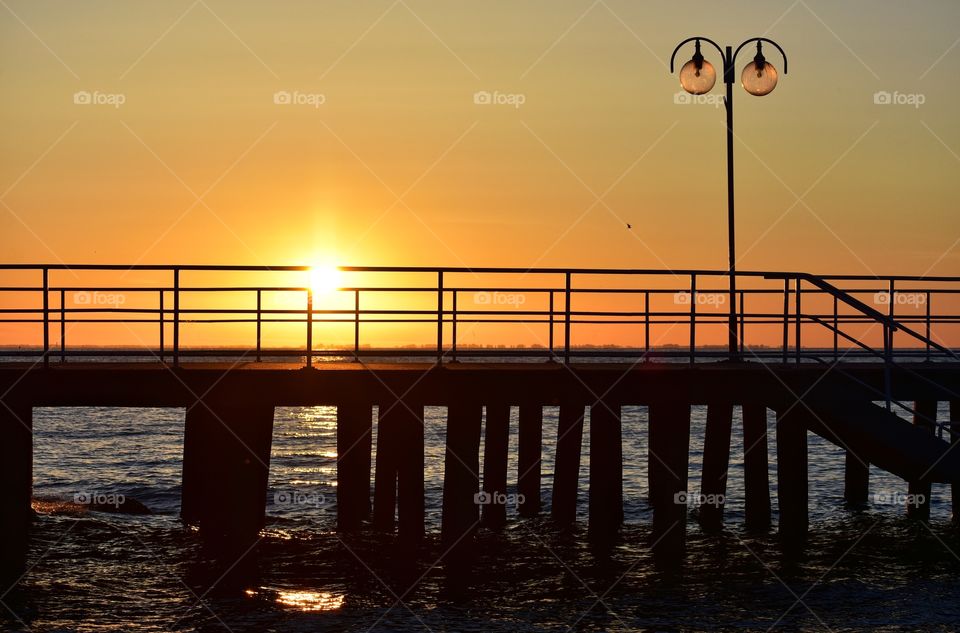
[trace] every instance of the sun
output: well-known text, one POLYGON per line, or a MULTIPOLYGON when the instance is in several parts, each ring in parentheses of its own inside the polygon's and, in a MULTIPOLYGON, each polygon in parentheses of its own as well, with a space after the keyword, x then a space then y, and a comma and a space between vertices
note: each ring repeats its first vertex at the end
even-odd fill
POLYGON ((329 294, 337 290, 342 285, 342 273, 336 266, 330 265, 315 265, 310 268, 309 273, 309 283, 312 290, 315 295, 329 294))

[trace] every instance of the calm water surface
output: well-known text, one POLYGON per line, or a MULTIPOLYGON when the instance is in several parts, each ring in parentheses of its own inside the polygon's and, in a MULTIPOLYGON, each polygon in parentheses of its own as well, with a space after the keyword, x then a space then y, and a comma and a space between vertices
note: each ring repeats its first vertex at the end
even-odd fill
MULTIPOLYGON (((445 409, 428 407, 426 425, 427 542, 419 552, 399 551, 388 537, 363 535, 341 541, 334 532, 336 476, 335 408, 277 408, 267 507, 268 525, 256 556, 257 573, 238 591, 208 590, 210 565, 204 561, 197 535, 178 522, 184 411, 175 409, 60 408, 35 410, 35 496, 72 501, 77 494, 119 494, 137 499, 155 512, 148 516, 42 512, 36 522, 28 576, 2 599, 20 619, 5 611, 2 626, 10 631, 487 631, 768 630, 955 630, 960 627, 960 537, 950 524, 950 488, 935 484, 930 528, 905 520, 902 506, 874 499, 866 509, 851 510, 842 503, 843 452, 815 436, 810 436, 811 542, 808 555, 793 563, 782 558, 774 534, 750 535, 743 530, 742 434, 736 420, 725 533, 705 536, 691 518, 687 569, 677 577, 656 573, 647 548, 651 511, 646 501, 647 408, 624 407, 625 525, 621 542, 607 555, 592 552, 586 542, 586 483, 589 464, 588 432, 585 427, 579 522, 573 532, 558 533, 546 519, 512 520, 504 533, 481 532, 478 558, 466 585, 449 581, 464 574, 438 565, 445 409)), ((693 408, 690 478, 694 490, 699 482, 705 408, 693 408)), ((545 409, 544 501, 548 503, 558 409, 545 409)), ((870 492, 892 495, 906 491, 905 483, 872 468, 870 492)), ((510 460, 512 485, 516 471, 516 412, 514 408, 510 460)))

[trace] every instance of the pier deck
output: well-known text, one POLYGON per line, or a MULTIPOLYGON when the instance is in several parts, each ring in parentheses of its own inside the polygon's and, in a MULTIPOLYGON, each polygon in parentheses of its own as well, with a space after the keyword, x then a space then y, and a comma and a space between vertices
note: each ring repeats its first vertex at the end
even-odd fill
MULTIPOLYGON (((0 563, 6 575, 23 570, 30 522, 33 408, 38 407, 180 407, 186 409, 181 516, 228 559, 249 547, 263 527, 275 407, 329 405, 337 408, 337 516, 339 529, 395 531, 400 541, 416 542, 424 537, 424 406, 446 406, 442 540, 455 545, 451 557, 469 551, 479 521, 496 530, 512 519, 501 506, 476 502, 478 493, 495 496, 509 486, 525 496, 515 518, 535 516, 545 506, 559 527, 575 521, 582 443, 590 441, 589 537, 595 546, 613 546, 622 520, 622 406, 647 406, 649 487, 655 559, 664 564, 682 564, 685 546, 687 477, 692 405, 707 406, 701 492, 713 500, 697 516, 704 530, 721 529, 735 407, 742 407, 747 525, 762 531, 772 524, 767 455, 767 416, 776 416, 778 528, 785 549, 802 546, 807 533, 808 432, 816 433, 846 451, 846 502, 867 502, 870 464, 897 475, 927 505, 931 482, 960 483, 960 360, 955 343, 960 325, 960 278, 826 277, 792 273, 745 273, 732 310, 715 310, 723 290, 701 294, 724 274, 707 271, 627 271, 484 269, 344 269, 354 273, 432 276, 434 284, 401 283, 347 286, 334 291, 351 299, 348 307, 318 305, 310 286, 183 284, 185 274, 304 272, 299 267, 134 267, 125 271, 173 273, 173 284, 152 287, 50 283, 50 273, 117 272, 114 267, 10 267, 10 271, 42 272, 40 285, 0 286, 0 319, 11 327, 38 328, 42 340, 0 350, 0 476, 9 486, 0 521, 0 563), (184 331, 226 325, 246 328, 254 345, 228 350, 183 345, 184 331), (375 349, 363 336, 385 325, 423 328, 435 346, 375 349), (465 327, 512 327, 533 338, 535 345, 464 347, 465 327), (110 326, 118 346, 112 350, 69 345, 70 328, 110 326), (265 328, 283 325, 301 330, 303 347, 271 348, 265 328), (314 330, 332 325, 347 331, 351 345, 317 349, 314 330), (541 491, 542 447, 548 441, 555 445, 552 491, 541 491), (596 331, 634 338, 628 347, 580 345, 575 340, 596 337, 596 331), (507 476, 508 434, 517 419, 519 446, 516 478, 507 476), (557 437, 543 438, 544 407, 559 407, 557 437), (301 307, 266 305, 267 294, 293 295, 305 300, 301 307), (146 326, 156 337, 123 349, 119 340, 146 326), (466 283, 470 275, 506 278, 514 285, 466 283), (918 300, 905 312, 898 292, 918 300), (527 276, 561 281, 522 285, 527 276), (140 295, 157 299, 152 307, 132 300, 140 295), (239 296, 255 299, 254 307, 236 305, 239 296), (619 283, 651 277, 651 285, 619 283), (411 305, 396 297, 421 297, 411 305)), ((930 507, 922 502, 909 511, 922 521, 930 507)))

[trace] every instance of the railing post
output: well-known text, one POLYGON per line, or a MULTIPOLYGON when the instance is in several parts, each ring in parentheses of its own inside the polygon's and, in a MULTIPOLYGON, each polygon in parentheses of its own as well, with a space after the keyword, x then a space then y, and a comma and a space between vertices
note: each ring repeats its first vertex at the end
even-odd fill
POLYGON ((452 348, 452 361, 457 362, 457 297, 458 293, 456 289, 452 289, 452 313, 451 317, 452 321, 452 338, 451 342, 452 348))
POLYGON ((65 363, 65 324, 66 320, 65 303, 65 291, 61 289, 60 292, 60 362, 65 363))
POLYGON ((165 292, 161 289, 158 294, 159 294, 159 359, 162 364, 164 361, 165 333, 164 296, 165 292))
POLYGON ((442 271, 438 271, 437 294, 437 340, 436 361, 438 365, 442 364, 443 358, 443 322, 444 276, 442 271))
POLYGON ((549 346, 549 358, 552 362, 555 358, 554 351, 554 291, 550 289, 549 294, 549 332, 548 336, 549 346))
POLYGON ((930 346, 932 332, 931 329, 931 303, 932 297, 930 291, 926 291, 925 298, 926 298, 925 322, 926 354, 926 360, 931 361, 931 344, 930 346))
POLYGON ((256 361, 261 362, 261 334, 262 324, 261 320, 262 316, 262 292, 259 288, 256 292, 256 361))
POLYGON ((801 296, 802 292, 801 283, 801 278, 798 276, 796 280, 796 298, 795 296, 796 318, 795 325, 796 329, 795 336, 795 361, 798 365, 801 361, 801 349, 802 345, 801 336, 802 323, 801 318, 801 296))
POLYGON ((884 327, 884 369, 885 399, 886 409, 890 412, 892 404, 891 383, 892 379, 891 374, 891 365, 893 358, 893 351, 895 324, 895 282, 890 278, 888 288, 888 314, 889 318, 888 322, 884 327))
POLYGON ((782 361, 785 365, 788 361, 789 327, 789 305, 790 281, 788 277, 784 277, 784 284, 783 307, 782 357, 782 361))
POLYGON ((180 302, 180 281, 179 283, 180 272, 179 268, 174 268, 174 281, 173 286, 174 298, 174 305, 173 340, 173 362, 175 367, 179 367, 179 338, 180 310, 179 306, 180 302))
POLYGON ((739 345, 738 352, 742 357, 745 346, 744 337, 745 339, 745 295, 742 289, 739 293, 739 308, 738 312, 739 318, 739 345))
POLYGON ((360 320, 360 289, 355 290, 354 321, 354 353, 355 361, 359 362, 360 320))
POLYGON ((49 338, 49 270, 43 267, 42 272, 43 299, 42 303, 43 307, 43 364, 45 368, 49 367, 49 350, 50 352, 49 338))
MULTIPOLYGON (((895 296, 895 283, 893 279, 890 279, 888 289, 888 313, 891 323, 895 322, 895 305, 896 301, 895 296)), ((891 348, 893 345, 893 338, 894 332, 892 329, 890 334, 891 338, 891 348)))
POLYGON ((833 322, 834 331, 833 334, 833 352, 834 362, 838 362, 839 358, 838 350, 839 344, 839 336, 838 313, 838 297, 834 295, 833 300, 834 307, 833 322))
POLYGON ((565 272, 565 320, 564 325, 565 335, 564 364, 570 364, 571 343, 570 339, 571 323, 571 272, 565 272))
MULTIPOLYGON (((696 314, 697 292, 696 275, 691 273, 690 296, 690 309, 689 356, 689 361, 692 365, 695 361, 696 327, 696 314)), ((736 300, 732 294, 730 300, 736 300)))
POLYGON ((307 288, 307 312, 306 319, 307 323, 306 352, 306 367, 312 367, 313 341, 313 293, 312 288, 307 288))
POLYGON ((884 324, 883 335, 884 333, 884 371, 885 401, 887 411, 891 410, 892 397, 891 392, 891 378, 892 349, 893 335, 892 337, 893 324, 892 320, 884 324))
POLYGON ((645 334, 644 359, 646 360, 650 352, 650 295, 649 291, 644 291, 644 312, 645 334))

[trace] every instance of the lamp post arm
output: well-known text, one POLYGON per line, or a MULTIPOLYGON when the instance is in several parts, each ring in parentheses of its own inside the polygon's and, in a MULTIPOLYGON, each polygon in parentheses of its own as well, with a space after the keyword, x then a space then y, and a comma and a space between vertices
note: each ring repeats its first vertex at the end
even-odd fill
POLYGON ((691 37, 684 40, 678 44, 671 55, 670 64, 670 72, 673 73, 674 69, 675 56, 682 47, 688 43, 696 40, 700 40, 708 43, 714 46, 720 55, 721 59, 725 67, 727 60, 723 50, 716 42, 705 37, 699 36, 701 37, 691 37))
POLYGON ((788 71, 788 66, 787 57, 783 49, 773 40, 763 37, 754 37, 748 39, 741 43, 733 53, 732 59, 730 61, 731 65, 735 64, 736 57, 743 48, 747 45, 754 42, 762 42, 770 44, 778 50, 783 60, 783 73, 786 75, 788 71))

